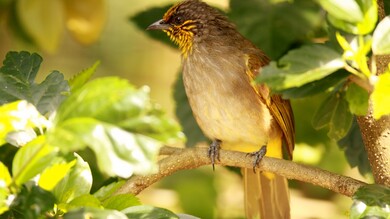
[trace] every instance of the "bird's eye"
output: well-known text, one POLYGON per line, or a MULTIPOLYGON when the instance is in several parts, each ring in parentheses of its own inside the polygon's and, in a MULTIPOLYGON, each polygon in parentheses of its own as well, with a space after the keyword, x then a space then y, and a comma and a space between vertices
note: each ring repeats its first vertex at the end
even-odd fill
POLYGON ((181 16, 176 16, 174 20, 174 23, 177 24, 181 24, 183 19, 182 18, 181 16))

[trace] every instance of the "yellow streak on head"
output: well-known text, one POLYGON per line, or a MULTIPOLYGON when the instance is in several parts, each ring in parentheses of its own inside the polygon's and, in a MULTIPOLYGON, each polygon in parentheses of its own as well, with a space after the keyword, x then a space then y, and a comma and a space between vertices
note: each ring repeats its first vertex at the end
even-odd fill
POLYGON ((179 25, 174 25, 170 28, 168 30, 164 30, 173 42, 178 45, 182 53, 185 58, 192 52, 193 38, 194 34, 191 30, 196 27, 192 20, 188 20, 179 25))

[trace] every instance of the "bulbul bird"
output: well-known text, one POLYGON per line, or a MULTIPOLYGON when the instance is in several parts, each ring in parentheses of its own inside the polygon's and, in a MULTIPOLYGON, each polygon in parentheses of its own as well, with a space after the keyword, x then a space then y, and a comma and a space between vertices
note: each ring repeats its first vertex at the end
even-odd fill
MULTIPOLYGON (((210 147, 209 153, 213 163, 218 157, 218 149, 234 150, 250 153, 257 156, 256 160, 260 159, 265 152, 262 146, 266 144, 266 156, 283 158, 283 151, 287 152, 288 158, 292 159, 294 144, 294 126, 293 115, 290 102, 270 93, 270 89, 264 84, 257 84, 253 82, 254 78, 261 73, 261 68, 269 63, 270 59, 256 46, 238 32, 234 24, 216 9, 199 0, 186 0, 176 4, 167 11, 162 18, 149 26, 147 30, 162 30, 178 45, 182 53, 183 79, 186 93, 194 116, 204 134, 213 141, 210 147), (282 150, 284 144, 286 150, 282 150)), ((256 172, 251 169, 243 169, 246 218, 261 218, 265 219, 290 218, 290 213, 288 184, 286 179, 278 175, 256 172)))

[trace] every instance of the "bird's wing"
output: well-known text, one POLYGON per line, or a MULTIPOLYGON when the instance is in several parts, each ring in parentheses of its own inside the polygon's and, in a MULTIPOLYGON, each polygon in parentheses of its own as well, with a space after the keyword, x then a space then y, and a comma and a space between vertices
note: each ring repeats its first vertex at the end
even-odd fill
MULTIPOLYGON (((284 136, 287 146, 289 158, 292 159, 292 155, 294 147, 295 141, 295 131, 293 114, 290 102, 289 100, 282 99, 281 95, 274 95, 270 94, 269 88, 264 84, 256 84, 252 82, 251 85, 259 95, 261 99, 268 107, 273 117, 277 122, 283 132, 284 136)), ((246 73, 250 78, 251 81, 253 81, 260 72, 260 68, 268 64, 270 60, 264 53, 256 51, 258 52, 247 55, 246 65, 247 69, 246 73)))

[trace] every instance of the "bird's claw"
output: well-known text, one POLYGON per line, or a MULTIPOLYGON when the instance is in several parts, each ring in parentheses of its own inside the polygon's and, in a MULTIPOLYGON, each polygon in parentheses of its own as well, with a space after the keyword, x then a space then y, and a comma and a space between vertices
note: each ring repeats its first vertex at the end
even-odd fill
POLYGON ((248 152, 247 157, 248 155, 256 158, 254 160, 253 163, 253 172, 256 173, 256 167, 258 167, 260 162, 265 155, 267 150, 266 146, 263 146, 260 148, 261 149, 255 152, 249 153, 248 152))
POLYGON ((208 151, 208 156, 211 160, 211 165, 212 163, 213 170, 215 170, 215 161, 218 160, 218 161, 220 160, 219 156, 219 152, 220 148, 221 140, 220 140, 216 139, 218 140, 213 140, 213 141, 210 145, 208 151))

